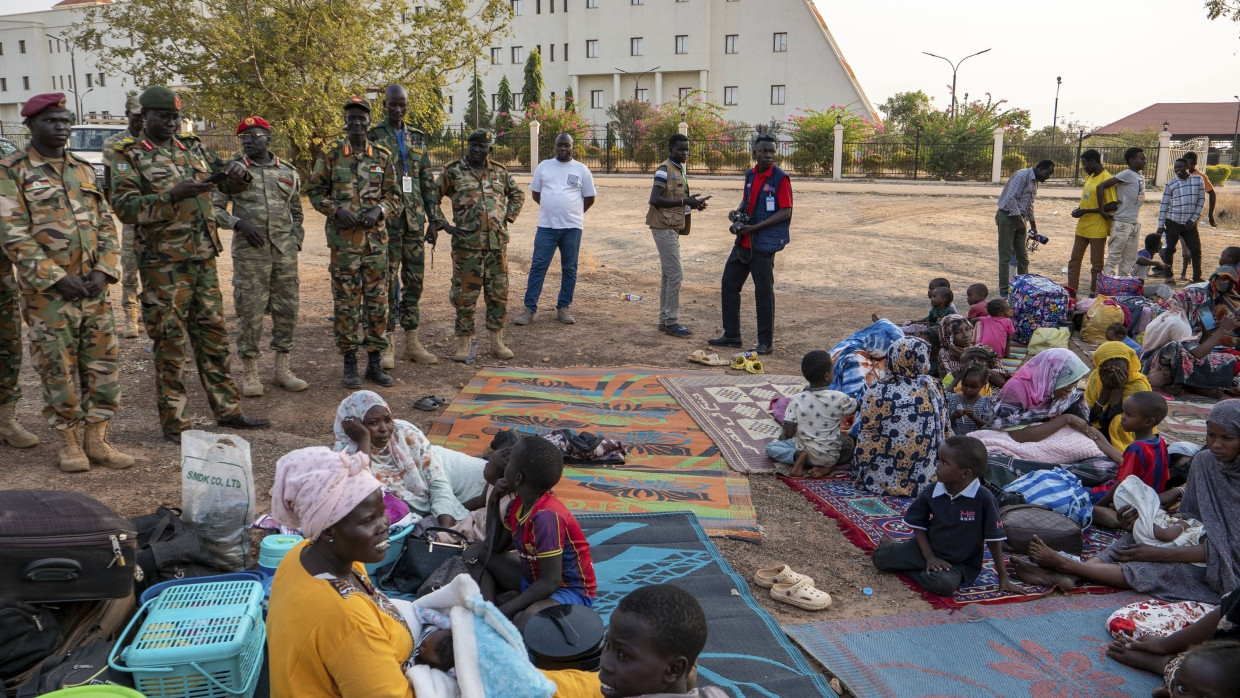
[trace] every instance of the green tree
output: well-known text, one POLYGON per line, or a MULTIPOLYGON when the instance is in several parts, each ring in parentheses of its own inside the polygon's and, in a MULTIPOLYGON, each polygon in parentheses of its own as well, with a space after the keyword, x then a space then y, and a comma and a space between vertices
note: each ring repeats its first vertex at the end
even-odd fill
POLYGON ((910 128, 918 127, 926 115, 933 111, 933 99, 920 90, 909 92, 899 92, 885 101, 878 109, 884 114, 884 126, 886 131, 893 132, 902 132, 910 128))
POLYGON ((1030 123, 1027 110, 1006 107, 1006 100, 992 100, 989 96, 985 103, 978 100, 965 104, 957 103, 956 118, 952 117, 949 111, 935 111, 926 115, 921 125, 921 153, 925 160, 924 167, 928 173, 945 180, 969 180, 987 176, 993 160, 988 148, 993 142, 993 129, 1002 128, 1005 132, 1005 142, 1018 143, 1024 138, 1030 123))
POLYGON ((480 77, 475 74, 468 89, 468 96, 464 118, 465 122, 475 128, 488 128, 491 124, 492 119, 486 101, 485 91, 480 77))
POLYGON ((514 129, 516 122, 513 115, 513 97, 508 79, 505 75, 500 82, 497 95, 497 110, 493 119, 494 127, 498 135, 510 133, 514 129))
POLYGON ((521 96, 523 110, 528 112, 531 106, 541 102, 544 85, 541 56, 539 51, 535 50, 529 53, 524 65, 524 79, 521 96))
POLYGON ((69 38, 76 43, 95 46, 100 71, 133 75, 139 84, 184 84, 181 94, 186 113, 229 130, 245 114, 260 114, 273 122, 280 153, 306 171, 325 143, 341 135, 341 107, 350 94, 379 95, 387 84, 400 83, 409 90, 410 120, 427 130, 438 131, 445 118, 435 91, 465 68, 503 33, 512 11, 504 0, 445 0, 421 4, 421 12, 414 12, 414 0, 372 0, 363 4, 342 0, 198 0, 190 4, 177 0, 133 0, 90 7, 69 38))
MULTIPOLYGON (((653 118, 655 113, 655 108, 650 102, 634 99, 622 99, 615 102, 607 108, 606 113, 614 127, 615 135, 618 139, 626 157, 632 157, 640 141, 643 124, 653 118)), ((607 143, 609 148, 615 143, 607 143)))
POLYGON ((564 110, 577 112, 577 105, 572 87, 570 86, 566 88, 564 95, 564 110))
POLYGON ((1212 20, 1229 17, 1233 22, 1240 22, 1240 0, 1207 0, 1205 3, 1208 18, 1212 20))

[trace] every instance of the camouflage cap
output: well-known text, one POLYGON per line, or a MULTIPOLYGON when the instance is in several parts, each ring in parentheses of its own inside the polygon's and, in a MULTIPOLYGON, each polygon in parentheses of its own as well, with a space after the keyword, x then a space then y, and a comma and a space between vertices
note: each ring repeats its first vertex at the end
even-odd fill
POLYGON ((138 95, 134 94, 131 94, 127 96, 125 104, 125 111, 131 113, 136 113, 140 111, 142 107, 138 95))
POLYGON ((156 85, 147 88, 139 97, 139 104, 143 108, 165 111, 179 111, 182 105, 179 96, 173 91, 167 87, 156 85))
POLYGON ((371 111, 371 107, 368 101, 359 96, 351 96, 344 105, 344 110, 347 110, 351 108, 359 108, 364 110, 369 114, 371 111))
POLYGON ((476 129, 470 133, 467 139, 468 142, 479 142, 488 145, 492 144, 493 140, 493 135, 488 129, 476 129))

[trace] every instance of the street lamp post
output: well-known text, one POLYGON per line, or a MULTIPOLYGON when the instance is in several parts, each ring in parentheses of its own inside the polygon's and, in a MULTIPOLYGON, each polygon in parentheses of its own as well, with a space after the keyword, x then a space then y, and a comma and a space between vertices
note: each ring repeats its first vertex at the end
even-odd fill
POLYGON ((1240 143, 1237 142, 1240 141, 1240 95, 1233 95, 1237 102, 1237 114, 1235 124, 1233 131, 1232 152, 1232 163, 1233 167, 1240 164, 1240 143))
POLYGON ((621 73, 634 76, 635 85, 634 90, 634 99, 637 100, 639 93, 640 79, 646 75, 658 70, 661 66, 655 66, 642 72, 633 72, 624 70, 617 67, 615 70, 621 73))
POLYGON ((63 40, 68 47, 71 61, 71 80, 70 91, 73 93, 76 119, 76 123, 82 123, 81 108, 81 102, 76 79, 76 71, 75 50, 73 45, 69 40, 48 34, 45 34, 48 38, 56 40, 58 43, 63 40))
POLYGON ((1057 83, 1055 96, 1052 123, 1051 140, 1051 144, 1055 145, 1055 134, 1057 123, 1057 115, 1058 105, 1060 86, 1062 82, 1062 77, 1057 77, 1056 80, 1057 83))
POLYGON ((991 48, 985 50, 966 56, 955 63, 942 56, 923 51, 922 53, 926 55, 944 60, 951 66, 953 75, 952 79, 951 94, 952 99, 951 112, 953 120, 956 115, 956 90, 957 74, 959 66, 967 59, 988 52, 991 48))

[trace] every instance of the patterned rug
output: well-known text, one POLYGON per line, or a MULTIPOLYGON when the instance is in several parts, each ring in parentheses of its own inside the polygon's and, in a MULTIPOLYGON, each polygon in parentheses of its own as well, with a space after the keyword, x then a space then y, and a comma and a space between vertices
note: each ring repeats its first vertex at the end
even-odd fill
MULTIPOLYGON (((822 513, 835 520, 847 539, 860 549, 873 551, 886 534, 899 539, 912 538, 913 532, 902 520, 904 512, 912 502, 911 498, 880 496, 856 490, 848 478, 810 479, 781 478, 784 482, 801 493, 822 513)), ((1022 584, 1031 593, 1025 596, 1000 593, 992 559, 987 550, 985 554, 984 569, 974 585, 959 588, 950 599, 926 592, 907 577, 900 576, 913 590, 918 592, 933 608, 946 609, 959 608, 967 604, 997 604, 1027 601, 1051 593, 1051 588, 1022 584)), ((1118 539, 1118 535, 1091 527, 1086 533, 1083 557, 1091 557, 1118 539)), ((1072 593, 1112 593, 1115 589, 1099 586, 1082 586, 1072 593)))
POLYGON ((806 381, 800 376, 754 375, 730 370, 726 372, 701 372, 691 375, 661 377, 660 382, 713 440, 730 466, 740 473, 774 473, 774 463, 765 453, 766 444, 782 436, 782 428, 772 417, 768 408, 773 399, 797 394, 805 389, 806 381))
POLYGON ((691 514, 683 512, 670 514, 605 515, 580 515, 578 519, 589 540, 599 591, 594 608, 607 621, 620 599, 635 589, 652 584, 670 583, 691 593, 700 603, 708 620, 708 642, 698 661, 699 685, 716 685, 737 698, 748 696, 783 698, 835 697, 822 676, 813 669, 772 618, 751 596, 748 584, 732 570, 691 514))
POLYGON ((1106 657, 1105 648, 1111 639, 1104 626, 1108 615, 1118 607, 1142 598, 1128 591, 1117 595, 1054 597, 1014 606, 972 606, 956 611, 936 611, 864 619, 825 621, 787 627, 788 634, 857 696, 884 696, 898 698, 909 696, 1062 696, 1112 698, 1147 695, 1162 682, 1156 675, 1132 669, 1106 657))
POLYGON ((761 537, 747 479, 730 471, 711 439, 676 402, 658 380, 659 375, 684 375, 680 372, 644 367, 547 370, 514 368, 482 369, 432 426, 428 436, 433 443, 475 455, 483 454, 495 433, 508 428, 531 434, 541 434, 562 428, 591 431, 623 442, 628 450, 624 466, 568 466, 554 491, 571 510, 582 512, 623 513, 693 511, 709 534, 758 541, 761 537))

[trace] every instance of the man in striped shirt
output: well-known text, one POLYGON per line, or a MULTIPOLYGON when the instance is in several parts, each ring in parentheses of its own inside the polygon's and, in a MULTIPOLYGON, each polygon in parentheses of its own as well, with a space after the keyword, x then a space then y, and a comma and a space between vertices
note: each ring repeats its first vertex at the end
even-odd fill
POLYGON ((1174 286, 1173 263, 1176 247, 1182 237, 1187 242, 1193 263, 1193 279, 1202 279, 1200 266, 1201 252, 1197 223, 1205 200, 1205 193, 1201 177, 1191 177, 1187 161, 1182 157, 1173 162, 1176 177, 1167 182, 1161 200, 1157 233, 1166 235, 1166 245, 1161 254, 1166 267, 1164 283, 1174 286))
POLYGON ((1033 167, 1021 169, 1014 173, 1003 189, 998 201, 998 208, 995 219, 998 228, 999 280, 1000 295, 1007 298, 1009 282, 1009 267, 1012 257, 1016 257, 1018 274, 1027 274, 1028 264, 1026 221, 1030 232, 1036 232, 1036 222, 1033 209, 1033 201, 1039 183, 1048 180, 1054 170, 1054 161, 1044 160, 1033 167))

